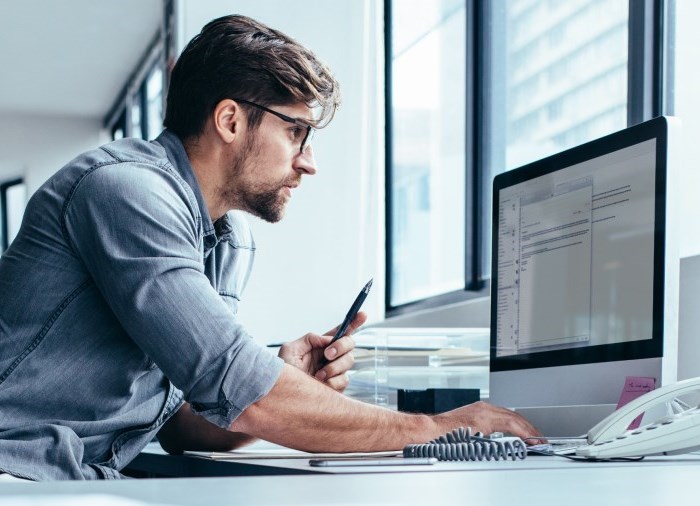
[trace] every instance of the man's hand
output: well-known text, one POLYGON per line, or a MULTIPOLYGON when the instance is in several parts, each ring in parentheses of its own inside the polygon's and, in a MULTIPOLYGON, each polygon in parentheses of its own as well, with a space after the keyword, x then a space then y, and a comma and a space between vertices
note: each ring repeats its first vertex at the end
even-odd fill
POLYGON ((415 414, 399 412, 362 402, 339 394, 323 385, 295 367, 285 364, 279 378, 269 393, 248 407, 231 425, 231 430, 251 435, 285 446, 309 452, 344 452, 401 450, 408 444, 423 444, 459 427, 468 427, 488 434, 495 431, 508 432, 523 438, 534 436, 539 437, 539 432, 519 415, 505 409, 480 402, 445 413, 434 415, 415 414))
POLYGON ((347 387, 349 380, 346 373, 353 365, 354 361, 352 353, 355 344, 350 334, 367 320, 367 314, 360 311, 348 327, 346 335, 334 342, 332 346, 328 346, 338 327, 331 330, 322 335, 310 333, 294 341, 284 344, 279 351, 279 357, 289 364, 318 379, 337 391, 342 392, 347 387), (324 361, 324 356, 328 363, 324 361))
MULTIPOLYGON (((542 435, 533 425, 520 415, 510 410, 492 405, 485 402, 478 402, 434 416, 434 420, 439 426, 444 428, 445 433, 459 427, 471 427, 473 431, 479 431, 487 435, 494 432, 500 432, 509 433, 522 439, 537 437, 542 435)), ((536 444, 544 441, 529 439, 527 444, 536 444)))

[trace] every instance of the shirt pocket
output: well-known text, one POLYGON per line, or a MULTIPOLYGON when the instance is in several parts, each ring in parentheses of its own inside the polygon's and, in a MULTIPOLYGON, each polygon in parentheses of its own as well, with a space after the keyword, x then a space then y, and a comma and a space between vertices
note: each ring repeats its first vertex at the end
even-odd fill
POLYGON ((251 273, 254 256, 254 249, 238 246, 229 241, 222 241, 210 255, 205 264, 205 272, 211 284, 233 312, 237 313, 239 304, 242 299, 242 295, 251 273))

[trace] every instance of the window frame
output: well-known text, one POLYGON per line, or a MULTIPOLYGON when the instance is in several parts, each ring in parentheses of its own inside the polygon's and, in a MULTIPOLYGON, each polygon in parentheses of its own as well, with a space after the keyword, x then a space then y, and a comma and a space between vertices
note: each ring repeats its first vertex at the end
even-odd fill
MULTIPOLYGON (((488 112, 491 101, 492 86, 488 79, 490 66, 491 42, 489 29, 492 19, 491 2, 483 0, 466 0, 466 81, 465 198, 465 270, 464 289, 441 294, 399 305, 392 305, 393 213, 393 177, 392 50, 392 0, 384 0, 384 11, 385 199, 385 318, 488 296, 490 292, 490 273, 483 272, 484 213, 492 214, 483 208, 485 175, 489 173, 489 153, 488 138, 490 119, 488 112)), ((673 55, 671 51, 673 36, 673 16, 675 0, 628 0, 628 60, 627 127, 660 115, 672 113, 673 55)))
POLYGON ((162 86, 161 97, 163 114, 165 110, 165 101, 169 76, 169 62, 174 61, 175 42, 176 4, 175 0, 164 0, 164 9, 163 22, 113 104, 103 121, 104 128, 111 133, 113 140, 116 130, 122 130, 125 137, 138 137, 149 141, 149 128, 147 86, 148 79, 155 68, 160 68, 162 72, 162 86), (139 132, 133 132, 132 108, 136 104, 139 108, 139 132))

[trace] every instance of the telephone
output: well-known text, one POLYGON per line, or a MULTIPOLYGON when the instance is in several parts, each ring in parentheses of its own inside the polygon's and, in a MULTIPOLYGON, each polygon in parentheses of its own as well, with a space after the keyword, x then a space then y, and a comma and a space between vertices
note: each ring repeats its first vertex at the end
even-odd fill
POLYGON ((700 377, 678 382, 644 394, 621 408, 593 427, 587 434, 587 445, 576 448, 576 455, 594 459, 627 458, 655 455, 669 455, 685 453, 700 449, 700 406, 690 406, 676 397, 693 393, 700 394, 700 377), (631 422, 641 414, 662 406, 665 402, 667 415, 653 422, 628 431, 627 429, 631 422))

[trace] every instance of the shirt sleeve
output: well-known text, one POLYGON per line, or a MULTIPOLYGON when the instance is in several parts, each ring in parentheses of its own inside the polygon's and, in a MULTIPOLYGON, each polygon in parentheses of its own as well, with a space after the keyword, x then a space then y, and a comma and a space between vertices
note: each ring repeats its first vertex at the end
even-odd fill
POLYGON ((282 361, 252 339, 238 322, 235 315, 211 285, 204 272, 200 218, 196 201, 177 174, 164 168, 130 162, 121 162, 93 169, 78 182, 64 208, 64 232, 106 301, 127 333, 184 395, 194 409, 213 423, 226 428, 251 404, 267 394, 281 373, 282 361))

